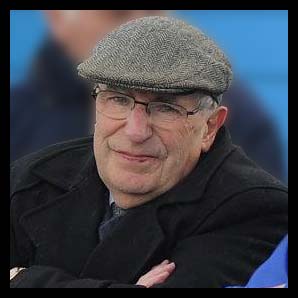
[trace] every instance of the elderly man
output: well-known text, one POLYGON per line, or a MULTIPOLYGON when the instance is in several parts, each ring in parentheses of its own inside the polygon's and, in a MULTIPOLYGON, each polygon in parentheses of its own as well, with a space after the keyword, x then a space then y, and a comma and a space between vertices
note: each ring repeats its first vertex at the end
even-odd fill
POLYGON ((234 146, 224 124, 228 109, 221 105, 222 94, 230 87, 232 75, 231 66, 222 51, 203 33, 179 20, 163 17, 145 17, 127 23, 111 33, 98 43, 91 57, 78 66, 80 76, 95 83, 94 91, 96 118, 94 138, 79 139, 55 145, 21 159, 12 165, 11 190, 11 287, 111 288, 134 287, 170 288, 175 287, 220 287, 245 284, 253 272, 269 255, 287 232, 287 188, 248 158, 239 147, 234 146))

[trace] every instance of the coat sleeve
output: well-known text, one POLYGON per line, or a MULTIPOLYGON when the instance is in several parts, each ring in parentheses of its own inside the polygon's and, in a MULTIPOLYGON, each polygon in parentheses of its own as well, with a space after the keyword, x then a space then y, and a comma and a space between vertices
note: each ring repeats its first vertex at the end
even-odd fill
MULTIPOLYGON (((22 271, 11 280, 10 284, 10 288, 145 288, 142 286, 127 284, 120 284, 119 282, 110 280, 79 279, 58 268, 43 266, 30 266, 30 254, 32 253, 32 249, 24 250, 26 247, 22 249, 17 245, 16 238, 13 231, 13 226, 11 223, 10 232, 10 268, 19 267, 25 267, 26 269, 22 271)), ((26 243, 25 240, 21 243, 26 243)))
POLYGON ((144 287, 130 284, 121 284, 117 281, 107 280, 83 279, 79 279, 58 268, 43 266, 39 266, 33 265, 32 267, 34 256, 34 248, 30 240, 25 233, 20 233, 21 228, 16 229, 16 225, 18 225, 17 216, 15 215, 17 212, 11 205, 10 224, 10 269, 17 267, 27 268, 13 278, 10 283, 10 288, 131 288, 142 288, 144 287), (15 230, 18 230, 19 232, 16 236, 15 230))
POLYGON ((212 287, 219 288, 232 285, 245 285, 257 267, 266 260, 279 242, 287 232, 287 220, 288 216, 287 203, 287 193, 282 191, 261 190, 254 190, 241 195, 236 196, 227 202, 207 218, 205 222, 198 230, 197 234, 187 238, 179 242, 168 258, 172 261, 176 263, 176 268, 173 274, 162 284, 153 287, 159 288, 208 288, 212 287))

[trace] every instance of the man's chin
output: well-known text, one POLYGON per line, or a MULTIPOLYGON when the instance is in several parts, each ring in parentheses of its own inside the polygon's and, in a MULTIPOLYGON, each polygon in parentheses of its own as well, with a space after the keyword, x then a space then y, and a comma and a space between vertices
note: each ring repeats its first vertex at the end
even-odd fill
POLYGON ((152 179, 152 180, 146 175, 130 174, 125 177, 119 173, 117 179, 112 179, 111 182, 113 188, 124 193, 135 195, 143 195, 148 194, 154 191, 157 185, 158 181, 154 181, 158 179, 152 179))
POLYGON ((110 163, 105 169, 102 173, 101 177, 107 186, 108 188, 116 190, 125 193, 129 194, 142 195, 150 193, 155 191, 160 185, 160 165, 153 167, 129 167, 129 165, 125 165, 118 163, 110 163))
POLYGON ((119 191, 123 192, 124 193, 134 195, 145 195, 150 193, 155 190, 154 189, 152 186, 144 184, 138 183, 139 184, 125 183, 114 183, 113 187, 119 191))

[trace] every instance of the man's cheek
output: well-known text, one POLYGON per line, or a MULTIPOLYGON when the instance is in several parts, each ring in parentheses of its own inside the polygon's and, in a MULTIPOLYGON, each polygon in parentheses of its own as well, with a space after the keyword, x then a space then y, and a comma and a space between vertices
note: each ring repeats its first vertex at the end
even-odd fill
POLYGON ((117 125, 113 124, 111 120, 105 117, 97 117, 97 120, 95 124, 95 131, 98 136, 102 138, 104 138, 111 135, 112 134, 117 130, 117 125))

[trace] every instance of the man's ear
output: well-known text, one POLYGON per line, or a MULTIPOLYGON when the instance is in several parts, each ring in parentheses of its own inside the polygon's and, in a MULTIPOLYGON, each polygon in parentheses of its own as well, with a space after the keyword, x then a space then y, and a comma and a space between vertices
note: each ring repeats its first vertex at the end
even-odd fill
POLYGON ((227 107, 223 106, 219 106, 216 110, 208 119, 206 123, 205 131, 204 131, 202 139, 202 150, 203 152, 207 152, 210 148, 214 141, 217 133, 220 128, 224 123, 226 119, 228 111, 227 107))

